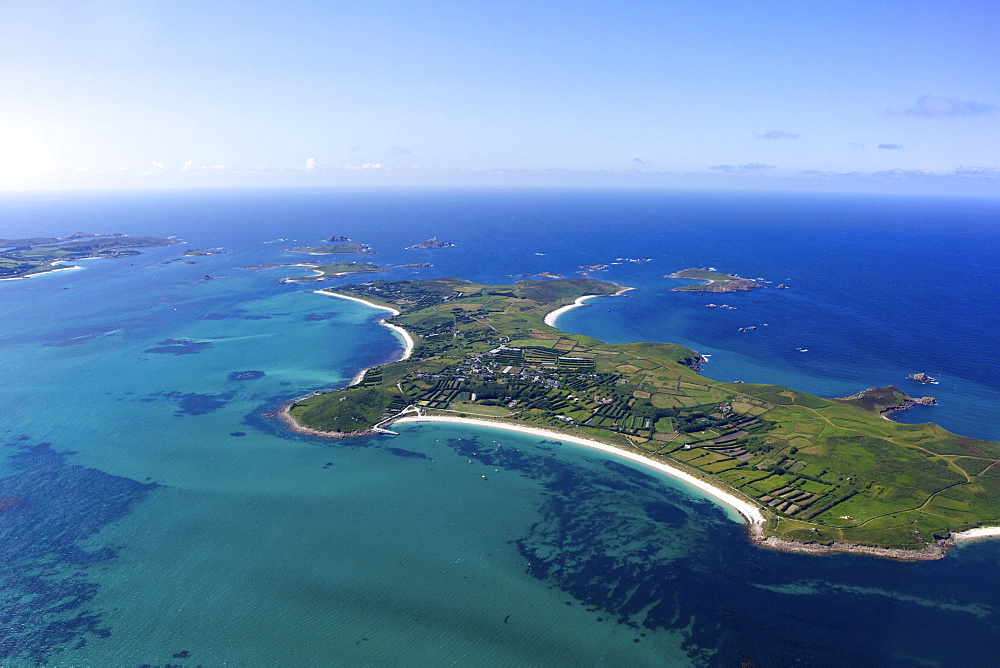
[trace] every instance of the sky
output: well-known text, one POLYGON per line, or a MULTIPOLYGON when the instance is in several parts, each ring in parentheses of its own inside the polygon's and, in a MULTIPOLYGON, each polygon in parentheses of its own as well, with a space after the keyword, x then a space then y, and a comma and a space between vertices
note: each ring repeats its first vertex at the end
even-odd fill
POLYGON ((837 190, 1000 195, 1000 1, 895 1, 623 0, 308 1, 0 0, 0 190, 367 185, 590 186, 837 190))

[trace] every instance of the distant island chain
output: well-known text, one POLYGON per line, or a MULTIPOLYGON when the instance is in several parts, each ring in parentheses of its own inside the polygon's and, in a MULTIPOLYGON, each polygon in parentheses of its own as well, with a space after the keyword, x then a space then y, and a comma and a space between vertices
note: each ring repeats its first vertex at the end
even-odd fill
MULTIPOLYGON (((381 322, 395 331, 405 343, 401 360, 361 371, 349 387, 310 395, 284 405, 279 415, 294 429, 319 436, 339 438, 392 432, 392 424, 419 420, 460 421, 523 432, 599 448, 681 478, 738 511, 748 522, 752 541, 769 548, 808 553, 852 552, 905 560, 937 559, 957 540, 1000 534, 1000 443, 958 436, 934 424, 900 424, 885 418, 916 403, 934 404, 932 397, 913 398, 894 386, 868 389, 843 399, 825 399, 780 386, 712 381, 696 373, 704 358, 684 346, 666 343, 607 344, 586 336, 563 333, 556 326, 559 315, 592 299, 622 294, 626 287, 592 279, 527 280, 511 285, 478 285, 455 277, 424 280, 375 281, 320 290, 320 294, 360 301, 388 312, 381 322)), ((711 281, 719 292, 764 287, 752 281, 707 269, 679 272, 673 276, 711 281)), ((916 382, 929 382, 924 374, 914 374, 916 382)))

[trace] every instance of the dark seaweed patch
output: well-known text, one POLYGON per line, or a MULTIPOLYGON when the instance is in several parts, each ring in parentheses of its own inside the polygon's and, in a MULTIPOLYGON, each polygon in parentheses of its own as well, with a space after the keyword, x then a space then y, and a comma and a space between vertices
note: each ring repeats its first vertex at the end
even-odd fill
POLYGON ((119 520, 158 486, 154 483, 145 484, 66 462, 67 452, 57 452, 48 444, 27 445, 22 442, 4 446, 16 449, 9 461, 14 474, 0 479, 0 497, 18 502, 0 513, 0 623, 0 659, 43 665, 64 649, 84 647, 90 637, 108 637, 111 633, 100 612, 84 608, 96 595, 99 586, 86 578, 89 567, 115 557, 119 548, 84 549, 79 544, 109 524, 119 520))
POLYGON ((290 313, 255 314, 251 314, 245 309, 240 309, 236 308, 227 312, 208 312, 199 317, 200 320, 218 320, 231 319, 254 320, 264 320, 282 317, 288 317, 290 313))
POLYGON ((385 451, 395 456, 411 458, 429 459, 426 455, 422 453, 399 448, 393 447, 389 447, 384 449, 385 451))
POLYGON ((651 501, 644 504, 644 509, 648 517, 652 520, 673 527, 680 527, 684 525, 688 518, 688 514, 683 509, 676 505, 667 502, 657 501, 651 501))
POLYGON ((227 399, 232 398, 232 395, 228 393, 224 395, 206 394, 189 393, 180 396, 179 400, 180 414, 191 415, 200 415, 209 413, 220 409, 228 403, 227 399))
POLYGON ((175 392, 155 393, 152 397, 162 397, 176 402, 179 409, 175 414, 178 418, 187 415, 201 415, 213 412, 222 408, 237 394, 232 391, 218 394, 181 393, 174 391, 175 392))
POLYGON ((197 341, 186 339, 171 339, 160 341, 156 347, 144 350, 146 353, 179 355, 194 354, 201 352, 212 347, 211 342, 197 341))
MULTIPOLYGON (((528 452, 471 439, 450 439, 447 444, 462 457, 490 466, 501 467, 538 481, 545 493, 538 520, 514 543, 529 575, 570 595, 595 615, 595 622, 610 621, 635 630, 670 630, 679 634, 690 661, 697 665, 880 665, 867 638, 870 625, 856 622, 870 617, 864 597, 846 601, 851 607, 835 622, 811 608, 814 598, 781 596, 747 584, 773 576, 780 582, 790 575, 774 562, 793 564, 815 578, 805 556, 766 553, 738 538, 746 529, 724 519, 721 510, 710 502, 691 497, 632 467, 605 459, 598 467, 580 466, 549 452, 549 444, 533 446, 528 452)), ((897 602, 896 619, 923 612, 897 602)))
POLYGON ((322 321, 326 320, 331 319, 337 316, 339 314, 335 313, 314 313, 308 314, 303 317, 303 320, 308 321, 322 321))
POLYGON ((249 371, 236 371, 228 373, 228 379, 231 381, 253 380, 261 378, 265 376, 265 371, 251 370, 249 371))

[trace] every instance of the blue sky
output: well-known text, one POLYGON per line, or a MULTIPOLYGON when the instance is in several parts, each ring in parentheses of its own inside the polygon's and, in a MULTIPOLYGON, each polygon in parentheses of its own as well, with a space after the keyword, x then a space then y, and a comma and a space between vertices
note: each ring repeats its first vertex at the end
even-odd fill
POLYGON ((934 2, 583 1, 461 2, 370 0, 364 2, 44 1, 0 3, 0 189, 317 185, 568 185, 870 190, 1000 194, 1000 4, 994 0, 934 2))

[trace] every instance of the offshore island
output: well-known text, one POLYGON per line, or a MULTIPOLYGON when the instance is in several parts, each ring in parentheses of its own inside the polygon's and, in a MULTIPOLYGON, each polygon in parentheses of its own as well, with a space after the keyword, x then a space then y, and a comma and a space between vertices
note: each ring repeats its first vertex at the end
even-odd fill
MULTIPOLYGON (((750 291, 756 288, 761 288, 766 286, 751 279, 742 278, 734 274, 727 274, 717 271, 712 266, 703 268, 690 268, 665 276, 665 278, 682 278, 703 281, 700 283, 672 288, 673 291, 715 292, 724 293, 743 291, 750 291)), ((777 287, 784 288, 783 284, 777 287)))
POLYGON ((406 341, 402 360, 362 371, 349 387, 307 396, 284 405, 279 415, 297 431, 337 438, 390 432, 392 423, 419 420, 468 421, 596 447, 643 463, 686 480, 738 511, 748 521, 752 541, 764 547, 810 553, 853 552, 910 561, 941 558, 957 539, 1000 534, 1000 443, 958 436, 934 424, 900 424, 883 418, 915 401, 896 387, 872 388, 844 399, 826 399, 779 386, 712 381, 695 372, 703 358, 692 349, 669 343, 607 344, 583 335, 564 334, 554 326, 559 314, 592 298, 621 294, 624 287, 592 279, 530 280, 511 285, 481 286, 455 277, 427 280, 375 281, 316 292, 359 301, 392 313, 382 321, 406 341))

